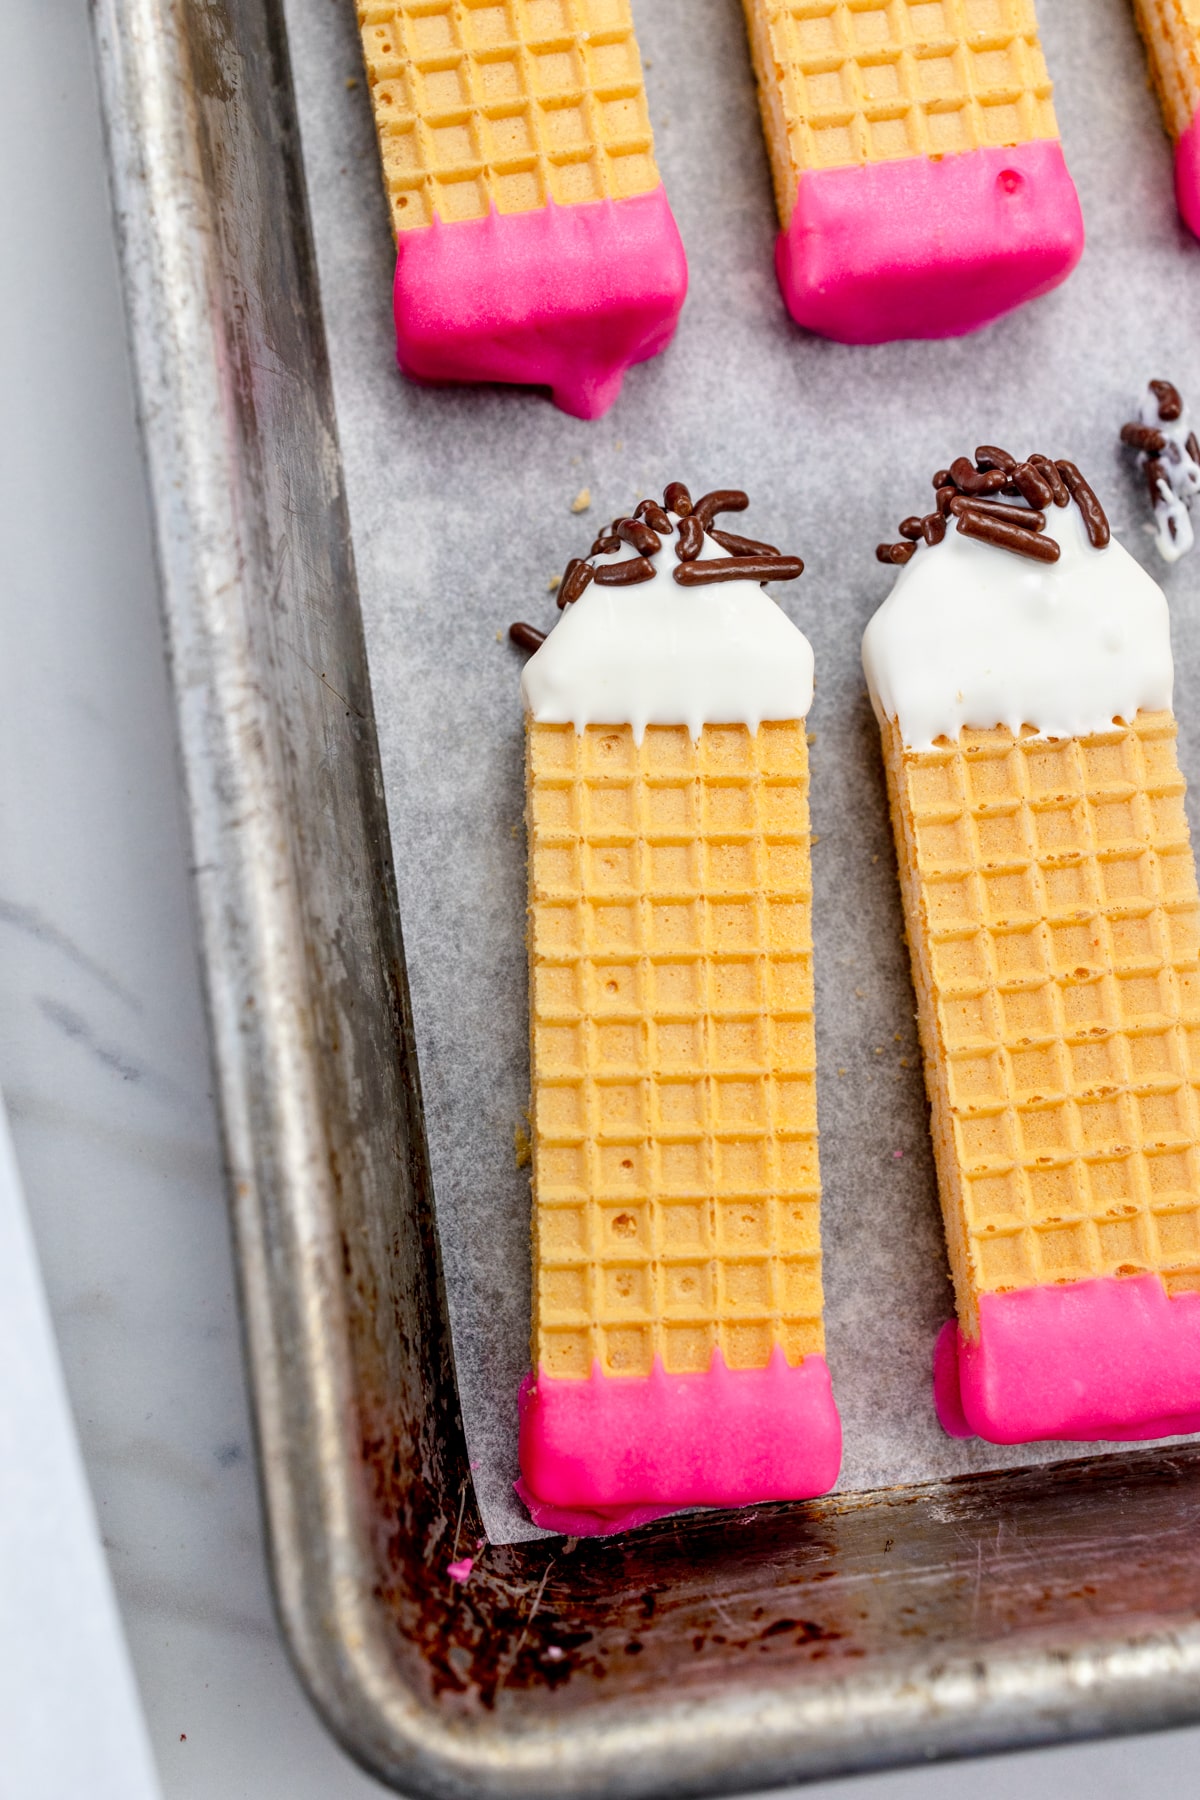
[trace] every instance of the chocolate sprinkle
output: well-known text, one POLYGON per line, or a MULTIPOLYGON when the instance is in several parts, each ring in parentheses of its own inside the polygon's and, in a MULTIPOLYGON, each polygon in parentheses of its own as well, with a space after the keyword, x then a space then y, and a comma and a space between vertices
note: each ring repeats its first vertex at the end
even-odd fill
POLYGON ((609 555, 617 553, 620 548, 620 540, 612 532, 606 532, 598 537, 593 543, 589 554, 594 556, 602 554, 609 555))
POLYGON ((945 516, 939 512, 934 512, 924 517, 922 521, 922 529, 925 542, 932 547, 944 539, 947 527, 945 516))
POLYGON ((940 469, 933 477, 932 484, 935 489, 939 489, 951 483, 951 475, 949 470, 945 469, 940 469))
POLYGON ((1054 490, 1043 473, 1027 461, 1013 469, 1013 483, 1021 497, 1033 508, 1044 508, 1052 502, 1054 490))
POLYGON ((964 506, 959 511, 957 529, 961 534, 1031 559, 1049 563, 1059 559, 1062 549, 1055 539, 1019 527, 979 508, 964 506))
POLYGON ((535 651, 546 641, 546 634, 530 624, 522 622, 515 622, 509 626, 509 638, 513 643, 526 650, 535 651))
POLYGON ((706 585, 736 580, 759 581, 797 579, 803 572, 804 565, 800 557, 780 556, 677 562, 673 572, 675 581, 686 587, 706 585))
POLYGON ((1165 448, 1167 440, 1164 433, 1154 427, 1145 425, 1139 422, 1130 422, 1122 426, 1120 434, 1121 442, 1135 449, 1157 456, 1165 448))
POLYGON ((658 503, 651 499, 645 499, 635 508, 634 517, 644 521, 663 537, 670 536, 673 529, 672 523, 667 513, 658 503))
POLYGON ((898 530, 902 538, 916 540, 923 536, 923 518, 911 516, 900 522, 898 530))
POLYGON ((1017 460, 1006 451, 996 446, 985 445, 976 448, 975 459, 977 468, 984 471, 994 469, 1013 471, 1017 466, 1017 460))
POLYGON ((739 512, 745 510, 749 504, 748 494, 740 490, 715 490, 703 496, 692 508, 693 515, 699 518, 706 532, 714 517, 727 512, 739 512))
POLYGON ((1041 453, 1031 453, 1027 460, 1043 476, 1050 488, 1055 506, 1064 507, 1070 504, 1070 494, 1053 460, 1041 453))
POLYGON ((618 562, 601 564, 593 570, 593 578, 598 585, 626 586, 639 584, 653 579, 656 572, 652 561, 644 554, 618 562))
POLYGON ((663 498, 666 509, 682 518, 691 513, 692 503, 689 491, 682 482, 672 482, 665 488, 663 498))
POLYGON ((618 538, 634 547, 644 556, 654 556, 661 550, 662 542, 659 534, 646 523, 635 518, 624 518, 616 522, 615 530, 618 538))
POLYGON ((713 540, 735 557, 762 556, 777 556, 782 554, 775 546, 710 526, 708 534, 713 540))
POLYGON ((882 543, 876 547, 876 557, 881 563, 903 565, 909 561, 916 551, 916 544, 910 541, 882 543))
POLYGON ((1162 422, 1172 422, 1181 416, 1183 409, 1183 402, 1178 390, 1169 381, 1157 379, 1149 382, 1149 388, 1154 394, 1158 403, 1158 416, 1162 422))
POLYGON ((936 497, 938 511, 944 517, 948 515, 951 502, 958 496, 958 488, 951 483, 938 486, 936 497))
POLYGON ((1010 506, 995 501, 978 499, 959 495, 950 504, 950 513, 956 515, 969 511, 984 517, 990 517, 1032 532, 1045 531, 1046 517, 1043 511, 1010 506))
POLYGON ((594 572, 590 564, 581 559, 572 559, 568 564, 556 596, 556 602, 559 609, 564 609, 579 599, 593 578, 594 572))
POLYGON ((962 493, 974 496, 988 496, 1002 491, 1008 483, 1008 474, 1002 470, 978 471, 965 456, 954 459, 949 472, 951 480, 962 493))
POLYGON ((681 518, 676 543, 677 556, 680 561, 689 562, 695 560, 700 554, 705 535, 702 523, 694 514, 689 514, 681 518))
POLYGON ((1107 546, 1111 537, 1109 523, 1099 500, 1075 464, 1068 460, 1058 459, 1056 465, 1072 497, 1082 513, 1092 547, 1101 549, 1107 546))

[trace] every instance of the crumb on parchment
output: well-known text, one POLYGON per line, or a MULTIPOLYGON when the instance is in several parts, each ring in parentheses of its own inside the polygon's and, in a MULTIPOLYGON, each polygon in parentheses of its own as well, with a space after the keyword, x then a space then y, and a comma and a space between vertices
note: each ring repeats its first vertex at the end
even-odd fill
POLYGON ((531 1159, 531 1142, 529 1134, 525 1127, 519 1124, 514 1129, 514 1150, 516 1166, 519 1169, 530 1165, 531 1159))
POLYGON ((589 487, 584 487, 578 493, 571 505, 571 512, 578 515, 589 509, 592 503, 590 489, 589 487))

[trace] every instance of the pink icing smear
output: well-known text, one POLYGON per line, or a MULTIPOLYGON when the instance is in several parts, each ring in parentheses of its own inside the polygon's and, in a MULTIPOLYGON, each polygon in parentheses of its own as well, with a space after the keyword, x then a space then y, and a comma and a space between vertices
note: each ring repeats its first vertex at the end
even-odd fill
POLYGON ((1200 1431, 1200 1292, 1169 1296, 1158 1274, 1145 1274, 1029 1288, 981 1297, 979 1341, 967 1339, 954 1320, 942 1329, 934 1355, 934 1398, 940 1422, 951 1436, 976 1435, 994 1443, 1020 1443, 1043 1439, 1129 1441, 1200 1431))
POLYGON ((661 352, 670 341, 686 293, 687 267, 681 240, 662 186, 647 195, 507 214, 448 224, 437 220, 422 229, 399 234, 394 290, 398 364, 407 375, 433 382, 495 381, 546 386, 561 409, 580 418, 598 418, 615 402, 627 367, 661 352))
POLYGON ((625 1530, 683 1506, 737 1507, 761 1502, 808 1499, 830 1491, 836 1480, 841 1460, 841 1428, 825 1358, 812 1354, 793 1368, 777 1346, 765 1369, 730 1370, 718 1349, 704 1373, 667 1374, 658 1359, 648 1377, 609 1377, 595 1364, 587 1380, 549 1377, 544 1371, 522 1384, 519 1493, 537 1523, 578 1536, 625 1530))
POLYGON ((1194 235, 1200 238, 1200 112, 1177 142, 1175 153, 1175 180, 1177 203, 1180 215, 1194 235))
POLYGON ((944 338, 975 330, 1059 284, 1077 264, 1083 250, 1083 225, 1075 189, 1057 140, 1041 140, 1006 149, 981 149, 935 159, 920 157, 807 172, 800 179, 792 222, 776 243, 776 266, 788 311, 801 326, 844 343, 875 343, 907 338, 944 338))

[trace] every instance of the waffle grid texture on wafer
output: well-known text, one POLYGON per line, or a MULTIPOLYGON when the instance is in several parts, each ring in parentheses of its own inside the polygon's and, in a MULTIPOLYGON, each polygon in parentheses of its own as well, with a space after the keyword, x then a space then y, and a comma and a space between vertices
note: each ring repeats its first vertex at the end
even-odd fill
POLYGON ((1146 44, 1152 82, 1158 94, 1166 127, 1175 143, 1175 190, 1181 215, 1194 233, 1200 236, 1200 0, 1135 0, 1135 11, 1140 32, 1146 44))
POLYGON ((749 504, 741 490, 719 489, 696 499, 678 482, 601 531, 587 557, 571 560, 558 590, 562 619, 525 668, 533 1171, 532 1375, 522 1391, 519 1492, 538 1522, 573 1532, 619 1529, 676 1506, 809 1498, 830 1489, 840 1466, 841 1432, 823 1349, 806 725, 813 688, 812 647, 762 587, 803 573, 800 559, 714 524, 749 504))
POLYGON ((405 372, 426 381, 498 380, 548 386, 560 407, 581 417, 597 417, 613 403, 627 367, 665 349, 684 299, 687 276, 683 250, 657 170, 642 71, 628 0, 358 0, 358 18, 397 255, 394 297, 398 360, 405 372))
POLYGON ((959 1317, 940 1336, 934 1360, 934 1401, 947 1432, 1005 1442, 1144 1438, 1200 1429, 1200 899, 1177 758, 1168 610, 1161 589, 1112 536, 1101 502, 1075 463, 1035 453, 1023 461, 986 444, 934 475, 938 512, 900 525, 903 541, 878 551, 901 572, 864 636, 864 665, 880 725, 931 1110, 934 1154, 959 1317))
POLYGON ((919 753, 905 750, 894 720, 884 727, 885 752, 933 1118, 934 1146, 960 1318, 967 1335, 977 1335, 979 1296, 1037 1285, 1157 1272, 1171 1294, 1200 1290, 1200 907, 1171 714, 1141 714, 1127 727, 1064 741, 965 728, 957 742, 919 753))
POLYGON ((785 300, 799 324, 850 342, 956 335, 986 322, 1065 279, 1082 251, 1082 226, 1073 185, 1065 169, 1032 0, 743 0, 781 224, 776 260, 785 300))
POLYGON ((696 743, 684 727, 650 727, 638 746, 629 727, 528 726, 535 1253, 533 1364, 553 1376, 648 1375, 657 1357, 668 1373, 707 1370, 718 1346, 729 1368, 764 1368, 778 1345, 792 1365, 824 1347, 821 1295, 806 744, 803 720, 758 728, 706 726, 696 743))

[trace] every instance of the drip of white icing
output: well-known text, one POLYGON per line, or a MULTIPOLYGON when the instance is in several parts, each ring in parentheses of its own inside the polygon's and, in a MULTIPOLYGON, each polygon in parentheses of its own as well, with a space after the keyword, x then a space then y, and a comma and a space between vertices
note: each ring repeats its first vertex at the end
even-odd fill
POLYGON ((952 526, 939 546, 922 545, 898 574, 893 590, 866 627, 862 658, 876 715, 897 720, 906 747, 926 750, 940 737, 955 739, 962 728, 1032 727, 1043 736, 1064 737, 1108 729, 1114 718, 1129 720, 1141 709, 1160 710, 1171 706, 1173 677, 1167 604, 1160 588, 1115 539, 1102 551, 1091 547, 1078 506, 1047 507, 1047 532, 1061 543, 1061 558, 1053 565, 1036 562, 962 535, 952 526))
MULTIPOLYGON (((1156 481, 1157 495, 1153 507, 1157 527, 1155 545, 1164 560, 1173 563, 1193 548, 1194 534, 1189 511, 1190 503, 1200 492, 1200 465, 1189 452, 1188 442, 1192 429, 1188 422, 1186 406, 1176 420, 1163 420, 1159 415, 1159 399, 1148 385, 1139 407, 1139 421, 1160 431, 1167 441, 1156 459, 1165 473, 1165 480, 1160 476, 1156 481)), ((1143 470, 1151 459, 1146 452, 1139 452, 1138 461, 1143 470)))
MULTIPOLYGON (((745 723, 752 732, 764 721, 806 717, 813 697, 813 652, 808 641, 758 583, 743 579, 686 589, 674 580, 675 542, 664 535, 653 578, 629 587, 600 586, 593 580, 525 666, 521 686, 525 709, 539 722, 576 725, 629 723, 639 743, 647 725, 685 725, 696 739, 705 724, 745 723)), ((700 559, 730 560, 727 552, 706 535, 700 559)), ((631 558, 637 552, 624 544, 618 554, 591 558, 594 567, 631 558)))

